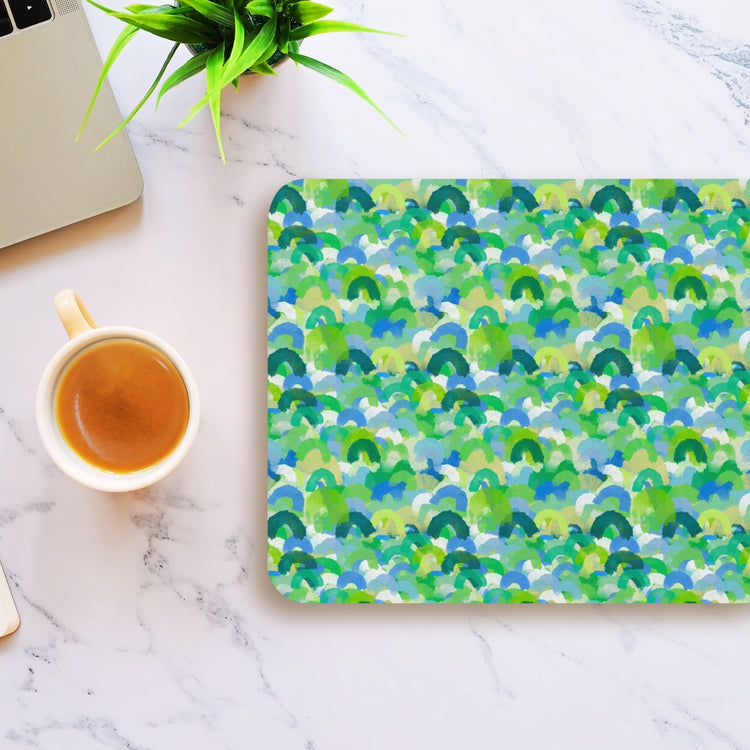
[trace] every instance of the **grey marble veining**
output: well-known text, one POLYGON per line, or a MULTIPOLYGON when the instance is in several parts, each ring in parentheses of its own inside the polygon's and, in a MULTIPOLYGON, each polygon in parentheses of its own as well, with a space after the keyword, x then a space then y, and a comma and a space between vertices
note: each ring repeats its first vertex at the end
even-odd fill
MULTIPOLYGON (((735 36, 715 30, 708 30, 701 25, 701 19, 675 5, 656 0, 623 0, 623 5, 638 22, 650 28, 656 39, 661 40, 692 58, 726 86, 736 108, 742 113, 744 125, 750 125, 750 42, 745 38, 735 36)), ((746 12, 736 4, 735 9, 739 11, 734 32, 748 20, 746 12)), ((711 5, 703 5, 704 18, 711 11, 711 5)), ((746 134, 738 133, 741 144, 746 145, 746 134)), ((735 14, 731 8, 728 14, 730 23, 735 14)))

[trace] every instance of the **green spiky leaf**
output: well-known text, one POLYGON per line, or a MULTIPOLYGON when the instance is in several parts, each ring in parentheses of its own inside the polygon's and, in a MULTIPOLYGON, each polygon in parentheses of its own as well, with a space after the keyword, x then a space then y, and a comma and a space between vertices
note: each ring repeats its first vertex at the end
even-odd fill
POLYGON ((288 6, 289 17, 293 18, 301 24, 309 24, 327 16, 334 10, 331 7, 307 0, 301 0, 300 2, 292 3, 288 6))
MULTIPOLYGON (((231 67, 228 63, 223 67, 220 82, 222 87, 227 85, 243 73, 261 60, 261 55, 268 46, 268 40, 272 37, 274 22, 269 20, 262 28, 260 33, 248 43, 231 67)), ((193 106, 187 116, 177 127, 182 127, 195 117, 200 110, 209 103, 209 93, 193 106)))
POLYGON ((232 64, 225 66, 223 76, 226 83, 243 73, 254 65, 265 59, 263 56, 273 41, 276 29, 276 22, 274 18, 266 22, 258 33, 250 42, 246 44, 242 52, 232 64))
POLYGON ((260 15, 270 18, 274 15, 275 11, 272 2, 269 0, 253 0, 245 6, 247 11, 253 14, 260 15))
POLYGON ((402 135, 404 134, 385 113, 354 80, 341 71, 313 58, 296 53, 290 52, 289 57, 297 63, 314 71, 319 73, 344 86, 364 100, 386 119, 393 128, 402 135))
POLYGON ((352 23, 339 21, 316 21, 291 30, 290 35, 290 40, 300 41, 312 36, 325 33, 340 32, 349 32, 374 33, 395 36, 402 36, 402 35, 391 32, 371 28, 352 23))
POLYGON ((142 99, 136 105, 126 118, 93 150, 98 150, 108 142, 124 128, 129 123, 150 97, 160 82, 167 68, 180 44, 175 44, 171 49, 155 79, 142 99))
POLYGON ((213 0, 180 0, 182 5, 188 6, 196 11, 202 16, 209 20, 227 28, 233 28, 235 13, 213 0))
POLYGON ((210 51, 206 51, 191 58, 177 69, 164 81, 157 98, 156 106, 158 107, 161 98, 170 90, 181 83, 205 69, 210 51))
POLYGON ((239 12, 235 9, 233 15, 234 37, 230 54, 222 70, 222 77, 224 77, 224 73, 234 69, 245 47, 245 29, 239 12))
POLYGON ((263 61, 258 63, 250 68, 253 72, 266 75, 272 75, 276 76, 277 74, 273 68, 267 62, 263 61))
POLYGON ((137 28, 147 31, 153 34, 177 43, 194 44, 215 41, 216 35, 209 25, 187 17, 182 13, 177 13, 168 11, 141 13, 125 13, 112 10, 101 5, 93 0, 88 0, 91 4, 109 15, 137 28))
POLYGON ((223 88, 222 79, 222 73, 224 62, 224 47, 216 47, 210 53, 206 65, 206 81, 208 101, 222 162, 226 161, 221 135, 220 121, 221 115, 220 111, 221 93, 223 88))
POLYGON ((128 43, 139 30, 137 27, 128 25, 122 30, 110 49, 109 53, 103 64, 103 66, 88 107, 75 140, 79 139, 91 114, 94 105, 98 97, 107 75, 112 66, 123 50, 128 43))

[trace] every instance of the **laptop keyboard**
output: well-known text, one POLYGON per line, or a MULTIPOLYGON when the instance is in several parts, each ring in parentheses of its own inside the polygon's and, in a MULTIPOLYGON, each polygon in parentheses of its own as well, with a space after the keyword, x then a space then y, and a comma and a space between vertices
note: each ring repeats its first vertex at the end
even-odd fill
POLYGON ((13 31, 13 27, 7 10, 4 5, 3 0, 0 0, 0 36, 4 36, 11 33, 13 31))
POLYGON ((6 0, 0 0, 0 37, 8 35, 17 30, 22 30, 51 19, 52 13, 46 0, 6 0))

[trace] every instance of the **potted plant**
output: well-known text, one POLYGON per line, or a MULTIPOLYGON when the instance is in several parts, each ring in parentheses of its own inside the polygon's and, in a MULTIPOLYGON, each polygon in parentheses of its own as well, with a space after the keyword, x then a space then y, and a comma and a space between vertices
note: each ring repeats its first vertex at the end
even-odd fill
POLYGON ((81 127, 82 132, 98 96, 102 83, 113 64, 138 31, 142 30, 171 41, 172 45, 159 71, 143 97, 117 128, 97 148, 102 146, 129 122, 158 88, 157 106, 163 94, 205 69, 206 93, 193 107, 178 127, 187 123, 207 104, 210 109, 221 157, 225 160, 220 128, 220 100, 222 89, 231 84, 238 88, 240 76, 246 73, 275 75, 274 65, 288 58, 345 86, 370 104, 395 128, 394 124, 357 83, 344 73, 316 59, 300 53, 300 44, 309 37, 323 33, 346 32, 391 33, 346 22, 326 19, 333 9, 311 0, 181 0, 173 5, 156 5, 138 4, 127 6, 124 11, 116 11, 89 0, 95 7, 125 23, 125 27, 116 39, 103 65, 103 69, 81 127), (181 44, 189 48, 193 56, 164 78, 174 56, 181 44))

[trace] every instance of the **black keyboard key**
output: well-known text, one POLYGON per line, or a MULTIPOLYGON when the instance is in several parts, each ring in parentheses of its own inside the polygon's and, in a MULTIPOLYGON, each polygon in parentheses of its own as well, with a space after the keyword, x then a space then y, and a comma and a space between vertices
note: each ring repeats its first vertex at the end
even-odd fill
POLYGON ((0 0, 0 37, 6 35, 10 34, 13 30, 12 24, 9 16, 4 4, 3 0, 0 0))
POLYGON ((48 20, 53 16, 46 0, 9 0, 10 9, 16 25, 20 29, 24 29, 48 20))

